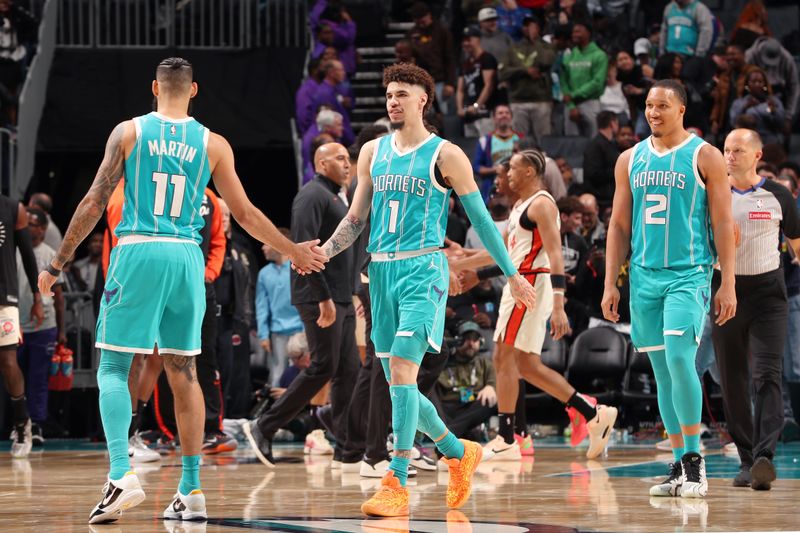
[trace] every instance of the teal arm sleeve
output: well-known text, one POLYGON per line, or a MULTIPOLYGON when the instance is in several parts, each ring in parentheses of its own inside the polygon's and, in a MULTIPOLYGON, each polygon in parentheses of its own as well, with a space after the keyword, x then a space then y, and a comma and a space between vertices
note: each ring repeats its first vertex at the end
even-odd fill
POLYGON ((491 218, 484 204, 479 191, 476 191, 460 197, 462 203, 473 227, 487 250, 506 276, 511 276, 517 273, 517 269, 513 264, 500 234, 491 218))

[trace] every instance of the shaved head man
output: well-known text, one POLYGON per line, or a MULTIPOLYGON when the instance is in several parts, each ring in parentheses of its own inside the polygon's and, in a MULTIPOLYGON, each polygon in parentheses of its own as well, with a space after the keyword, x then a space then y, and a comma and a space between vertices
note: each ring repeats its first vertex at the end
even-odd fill
MULTIPOLYGON (((756 169, 762 154, 762 140, 757 132, 746 129, 735 129, 727 136, 724 146, 724 156, 732 191, 732 214, 740 237, 736 245, 735 282, 737 298, 741 305, 734 317, 724 325, 712 324, 712 335, 722 388, 725 412, 729 431, 737 447, 741 462, 740 471, 733 481, 735 487, 750 487, 755 490, 769 490, 777 475, 772 460, 783 426, 782 369, 789 317, 789 307, 779 249, 782 233, 796 254, 800 252, 800 224, 794 197, 783 185, 759 176, 756 169)), ((787 360, 787 369, 794 366, 791 352, 787 360)), ((795 377, 793 389, 795 397, 799 391, 795 377)))

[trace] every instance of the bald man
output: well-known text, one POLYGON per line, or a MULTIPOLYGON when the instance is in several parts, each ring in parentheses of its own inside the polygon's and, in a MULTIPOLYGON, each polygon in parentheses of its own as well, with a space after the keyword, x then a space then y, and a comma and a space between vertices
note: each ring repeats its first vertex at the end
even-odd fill
POLYGON ((582 225, 579 232, 590 246, 595 244, 598 241, 604 241, 606 237, 606 228, 599 218, 599 207, 596 197, 590 193, 584 193, 579 196, 579 200, 584 208, 583 219, 582 225))
MULTIPOLYGON (((732 213, 741 235, 736 250, 735 272, 737 299, 740 303, 735 317, 723 325, 712 324, 712 337, 720 373, 725 413, 729 431, 737 447, 741 462, 740 471, 732 483, 736 487, 750 487, 755 490, 769 490, 777 475, 772 461, 783 426, 783 407, 781 386, 783 354, 787 331, 788 303, 779 249, 782 232, 797 256, 800 252, 800 223, 794 198, 784 186, 759 176, 755 169, 762 155, 762 142, 757 132, 751 130, 735 129, 727 137, 723 149, 732 191, 732 213), (751 390, 755 396, 752 410, 751 390)), ((719 271, 715 271, 712 281, 712 291, 716 292, 720 283, 719 271)))
POLYGON ((61 231, 53 221, 50 214, 52 210, 53 206, 52 198, 47 193, 34 193, 29 200, 28 207, 37 207, 43 210, 46 214, 48 222, 44 240, 45 244, 57 251, 63 239, 61 231))
MULTIPOLYGON (((323 272, 309 276, 298 276, 293 270, 291 281, 292 304, 297 308, 303 323, 311 352, 311 365, 300 373, 280 399, 256 421, 257 431, 252 431, 248 425, 245 431, 257 457, 268 467, 274 467, 271 444, 274 434, 304 409, 312 398, 327 382, 331 381, 330 397, 336 446, 334 459, 339 461, 348 437, 357 438, 357 433, 364 430, 355 422, 348 427, 347 407, 355 384, 359 362, 355 336, 355 313, 351 298, 354 291, 354 263, 351 249, 330 260, 323 272)), ((347 213, 348 207, 344 186, 348 181, 351 164, 347 149, 339 143, 328 143, 320 146, 314 154, 315 176, 298 193, 293 202, 291 228, 292 236, 312 235, 314 239, 327 240, 347 213)))

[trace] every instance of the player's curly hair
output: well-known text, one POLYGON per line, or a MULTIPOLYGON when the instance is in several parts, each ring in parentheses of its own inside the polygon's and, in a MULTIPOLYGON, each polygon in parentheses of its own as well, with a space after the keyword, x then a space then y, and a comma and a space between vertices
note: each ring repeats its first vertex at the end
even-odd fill
POLYGON ((403 83, 422 87, 425 91, 428 98, 423 111, 423 116, 425 116, 432 105, 435 97, 435 84, 433 79, 427 71, 418 66, 408 63, 398 63, 390 66, 384 69, 383 78, 383 87, 386 88, 392 82, 403 83))

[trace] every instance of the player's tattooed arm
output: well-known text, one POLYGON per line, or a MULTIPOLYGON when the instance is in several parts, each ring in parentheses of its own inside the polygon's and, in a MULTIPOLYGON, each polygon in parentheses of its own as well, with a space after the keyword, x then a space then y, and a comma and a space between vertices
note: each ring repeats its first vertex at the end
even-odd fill
POLYGON ((170 371, 175 374, 181 374, 186 378, 187 382, 192 383, 197 381, 195 356, 184 356, 168 354, 164 356, 164 364, 168 371, 170 371))
POLYGON ((345 250, 356 240, 363 230, 366 222, 352 214, 348 213, 340 223, 334 233, 322 247, 324 253, 329 257, 333 257, 345 250))
POLYGON ((322 246, 323 252, 329 257, 334 257, 352 245, 364 229, 369 215, 372 199, 373 189, 371 172, 370 168, 375 144, 374 140, 365 144, 359 153, 357 173, 358 179, 357 185, 349 211, 332 235, 322 246))
POLYGON ((69 261, 77 248, 93 229, 102 216, 110 197, 123 175, 125 155, 126 122, 117 125, 111 133, 106 144, 105 153, 94 180, 89 190, 78 206, 74 214, 55 258, 52 262, 53 266, 60 269, 69 261))

